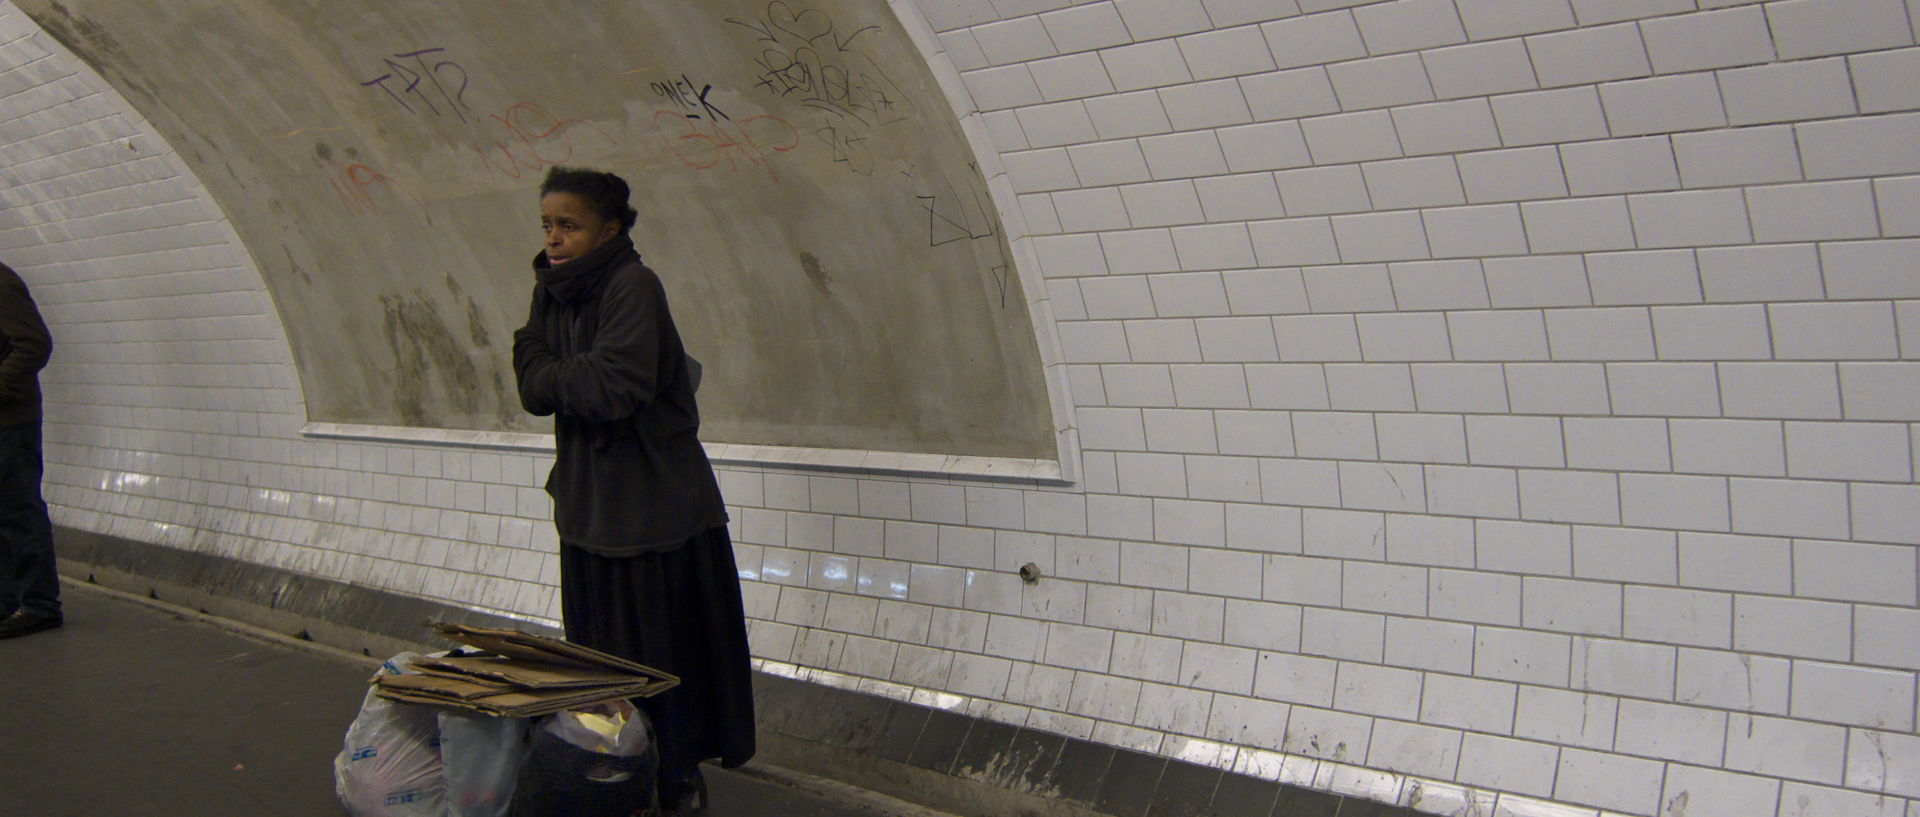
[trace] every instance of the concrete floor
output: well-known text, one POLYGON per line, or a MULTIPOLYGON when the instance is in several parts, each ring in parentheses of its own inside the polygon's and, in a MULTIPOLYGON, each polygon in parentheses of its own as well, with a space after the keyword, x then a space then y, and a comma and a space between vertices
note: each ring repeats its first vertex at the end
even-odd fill
MULTIPOLYGON (((340 817, 346 813, 333 794, 332 761, 360 704, 374 663, 361 658, 71 581, 63 586, 64 628, 0 642, 0 815, 154 817, 340 817)), ((750 763, 739 771, 708 769, 713 817, 933 817, 934 813, 871 793, 750 763)))

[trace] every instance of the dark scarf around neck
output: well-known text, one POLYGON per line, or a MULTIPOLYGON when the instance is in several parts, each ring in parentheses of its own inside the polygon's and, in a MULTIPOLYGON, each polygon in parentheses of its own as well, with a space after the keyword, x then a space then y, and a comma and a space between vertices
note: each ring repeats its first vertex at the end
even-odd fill
POLYGON ((550 265, 544 250, 537 254, 533 261, 536 283, 544 287, 556 300, 571 304, 591 294, 608 273, 630 262, 638 263, 640 258, 629 235, 623 231, 586 255, 558 265, 550 265))

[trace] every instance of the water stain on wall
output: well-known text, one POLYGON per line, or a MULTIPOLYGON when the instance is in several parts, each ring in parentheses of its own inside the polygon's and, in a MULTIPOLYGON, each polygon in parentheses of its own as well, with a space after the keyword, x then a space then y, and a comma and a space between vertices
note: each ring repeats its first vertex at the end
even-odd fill
POLYGON ((433 299, 417 292, 409 296, 383 295, 384 333, 394 355, 397 394, 395 404, 406 423, 426 426, 440 406, 481 406, 504 386, 497 376, 482 378, 467 343, 458 339, 443 320, 433 299))
POLYGON ((809 281, 822 295, 831 296, 832 277, 823 267, 816 256, 807 251, 802 251, 799 256, 802 267, 809 281))

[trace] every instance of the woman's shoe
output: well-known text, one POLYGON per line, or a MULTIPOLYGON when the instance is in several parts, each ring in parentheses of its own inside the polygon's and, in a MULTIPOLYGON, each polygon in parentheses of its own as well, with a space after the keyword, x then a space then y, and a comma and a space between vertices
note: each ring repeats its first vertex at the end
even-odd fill
POLYGON ((661 802, 661 811, 664 817, 696 817, 705 813, 709 802, 707 786, 703 776, 699 769, 695 767, 675 784, 671 793, 664 793, 661 802))

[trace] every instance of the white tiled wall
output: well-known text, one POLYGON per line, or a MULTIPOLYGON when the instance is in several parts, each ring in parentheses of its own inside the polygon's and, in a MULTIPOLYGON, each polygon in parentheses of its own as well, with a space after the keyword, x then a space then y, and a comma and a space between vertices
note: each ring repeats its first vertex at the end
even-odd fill
MULTIPOLYGON (((997 186, 1029 231, 1032 288, 1050 298, 1083 451, 1076 485, 752 467, 723 468, 757 652, 769 669, 1442 814, 1920 815, 1916 672, 1920 672, 1920 486, 1914 481, 1920 417, 1920 4, 1889 0, 1080 0, 893 0, 933 65, 958 71, 956 106, 999 151, 997 186), (1046 576, 1026 586, 1014 574, 1030 562, 1046 576)), ((60 344, 48 373, 49 494, 63 523, 540 619, 556 615, 554 549, 539 453, 305 438, 298 381, 268 293, 213 201, 137 115, 7 2, 0 0, 1 254, 31 282, 60 344)))

